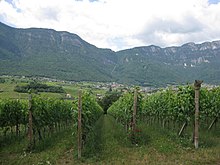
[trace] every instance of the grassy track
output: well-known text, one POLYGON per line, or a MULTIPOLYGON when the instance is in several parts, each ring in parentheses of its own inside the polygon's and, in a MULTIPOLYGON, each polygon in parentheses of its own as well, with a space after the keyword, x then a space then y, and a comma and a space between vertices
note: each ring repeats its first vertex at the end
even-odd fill
POLYGON ((94 157, 98 160, 110 159, 116 156, 121 153, 116 152, 122 147, 125 146, 128 141, 127 136, 123 129, 115 120, 112 116, 106 115, 104 115, 100 117, 95 126, 94 131, 88 138, 88 142, 85 146, 85 151, 84 155, 89 158, 94 157))

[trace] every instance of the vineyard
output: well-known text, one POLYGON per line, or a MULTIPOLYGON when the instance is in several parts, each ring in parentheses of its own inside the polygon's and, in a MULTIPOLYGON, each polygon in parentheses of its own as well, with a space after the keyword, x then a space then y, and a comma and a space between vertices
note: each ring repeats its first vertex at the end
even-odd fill
MULTIPOLYGON (((29 100, 12 100, 8 99, 0 100, 0 130, 2 154, 4 149, 16 142, 22 143, 24 140, 22 152, 39 153, 39 147, 44 143, 44 147, 40 147, 43 150, 47 150, 45 143, 49 142, 53 143, 54 138, 67 138, 64 142, 71 154, 70 162, 81 163, 87 158, 89 162, 92 156, 105 164, 107 163, 102 159, 107 159, 105 154, 116 156, 120 155, 120 159, 112 160, 122 165, 121 158, 124 162, 127 159, 123 153, 132 154, 139 152, 143 155, 158 150, 157 152, 164 154, 170 154, 177 149, 184 153, 186 147, 201 157, 204 151, 193 149, 193 142, 197 139, 199 144, 196 148, 207 148, 211 142, 216 143, 216 147, 207 154, 212 154, 212 162, 218 165, 220 158, 219 152, 220 148, 219 140, 220 136, 219 118, 220 114, 220 87, 210 89, 204 88, 198 90, 200 95, 196 98, 196 91, 193 86, 187 85, 188 86, 171 87, 167 89, 162 89, 154 93, 144 94, 140 92, 139 87, 125 93, 107 109, 108 114, 103 115, 103 110, 91 92, 79 92, 78 99, 68 100, 43 97, 36 94, 29 94, 29 100), (200 112, 196 112, 198 104, 200 112), (198 123, 198 131, 195 131, 198 123), (171 138, 175 142, 169 142, 171 138), (59 136, 63 134, 65 137, 59 136), (140 148, 133 148, 141 146, 140 148)), ((11 163, 1 157, 1 164, 6 164, 11 163)), ((51 158, 51 162, 60 164, 62 159, 57 162, 51 158)), ((143 165, 148 161, 141 158, 143 165)), ((19 164, 15 160, 13 164, 19 164)), ((55 145, 59 142, 54 143, 50 145, 55 145)), ((148 163, 154 160, 149 159, 148 163)))
MULTIPOLYGON (((153 94, 148 95, 144 97, 140 94, 138 96, 138 108, 137 119, 150 125, 155 124, 159 124, 162 128, 166 128, 176 130, 179 135, 181 135, 184 129, 188 125, 192 126, 195 118, 195 103, 194 99, 195 95, 195 91, 192 86, 187 86, 181 86, 174 90, 172 88, 165 90, 160 91, 153 94)), ((211 130, 213 126, 217 127, 217 122, 220 115, 220 87, 212 89, 201 88, 201 91, 199 104, 200 104, 199 116, 200 126, 205 129, 211 130)), ((124 125, 126 130, 132 129, 133 105, 133 101, 134 93, 127 93, 122 97, 109 108, 108 113, 114 116, 118 122, 124 125)))

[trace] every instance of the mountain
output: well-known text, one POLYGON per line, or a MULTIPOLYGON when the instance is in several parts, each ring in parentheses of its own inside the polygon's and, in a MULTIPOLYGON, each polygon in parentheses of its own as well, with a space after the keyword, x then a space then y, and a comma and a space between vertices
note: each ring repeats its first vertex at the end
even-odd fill
POLYGON ((164 86, 167 84, 177 84, 191 82, 197 79, 201 79, 208 83, 219 84, 220 80, 220 41, 207 42, 200 44, 188 43, 178 47, 173 47, 161 48, 155 45, 134 48, 115 52, 109 49, 101 49, 85 41, 75 34, 68 33, 63 31, 59 32, 51 29, 31 28, 27 29, 19 29, 10 27, 4 24, 0 23, 0 75, 14 75, 35 76, 48 77, 66 80, 83 81, 114 81, 122 83, 143 85, 150 86, 164 86))
POLYGON ((92 81, 111 81, 111 76, 110 72, 117 61, 115 53, 109 49, 99 49, 83 40, 77 35, 66 32, 59 32, 49 29, 38 29, 34 28, 26 29, 17 29, 9 27, 1 23, 0 26, 0 74, 32 76, 42 76, 63 79, 81 81, 79 80, 92 81))
POLYGON ((220 84, 220 41, 214 41, 212 42, 206 42, 201 44, 189 43, 183 45, 179 47, 172 47, 162 48, 153 45, 144 47, 139 47, 127 50, 117 52, 118 56, 120 56, 120 61, 118 62, 119 68, 118 67, 119 74, 123 73, 123 79, 126 78, 128 82, 134 81, 140 84, 145 85, 149 85, 154 84, 158 85, 171 84, 177 84, 181 83, 192 82, 196 79, 200 79, 205 81, 207 83, 216 84, 220 84))

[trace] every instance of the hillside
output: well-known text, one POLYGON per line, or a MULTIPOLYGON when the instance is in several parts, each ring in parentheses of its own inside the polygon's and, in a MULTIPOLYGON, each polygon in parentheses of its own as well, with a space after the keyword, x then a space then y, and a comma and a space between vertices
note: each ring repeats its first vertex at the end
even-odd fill
POLYGON ((3 24, 0 24, 0 74, 34 76, 42 76, 55 78, 69 80, 74 80, 78 81, 82 80, 91 81, 110 81, 111 79, 110 70, 113 70, 113 65, 116 61, 114 52, 108 49, 99 49, 83 40, 77 35, 66 32, 58 32, 48 29, 19 29, 11 28, 3 24))
POLYGON ((153 45, 144 47, 139 47, 131 49, 118 52, 117 53, 120 58, 118 72, 119 74, 123 73, 123 78, 127 78, 128 81, 135 81, 142 84, 157 84, 162 85, 165 83, 181 83, 192 82, 196 79, 201 79, 208 83, 219 84, 220 80, 220 41, 215 41, 211 42, 206 42, 201 44, 189 43, 183 45, 179 47, 172 47, 162 48, 153 45))
POLYGON ((161 48, 155 45, 134 48, 115 52, 109 49, 100 49, 85 41, 75 34, 64 32, 60 32, 50 29, 31 28, 27 29, 19 29, 10 27, 0 23, 0 75, 14 75, 35 76, 48 77, 66 80, 81 81, 114 81, 122 83, 152 86, 163 86, 167 84, 175 84, 191 82, 195 79, 203 79, 206 83, 219 84, 220 76, 220 41, 207 42, 200 44, 188 43, 178 47, 173 47, 161 48))

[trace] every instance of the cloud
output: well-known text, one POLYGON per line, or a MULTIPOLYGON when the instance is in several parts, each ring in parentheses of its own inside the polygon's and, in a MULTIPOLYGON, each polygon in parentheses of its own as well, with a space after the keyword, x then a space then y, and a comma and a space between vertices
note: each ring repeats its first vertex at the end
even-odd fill
POLYGON ((0 5, 0 21, 10 25, 21 28, 35 27, 50 28, 60 31, 67 31, 78 34, 80 36, 85 40, 99 47, 110 48, 114 50, 118 50, 137 46, 154 44, 159 46, 163 46, 179 45, 185 42, 203 42, 203 41, 220 39, 220 21, 219 17, 220 13, 220 3, 215 0, 165 0, 93 0, 67 0, 63 1, 45 0, 41 1, 37 0, 1 0, 0 5))
POLYGON ((39 15, 39 19, 43 19, 48 20, 58 21, 58 18, 59 10, 55 9, 56 8, 44 7, 46 8, 42 8, 39 13, 41 13, 39 15))
POLYGON ((159 18, 152 20, 154 21, 147 23, 141 32, 134 37, 140 39, 143 43, 147 43, 151 44, 153 43, 161 46, 165 46, 169 45, 176 44, 184 42, 187 42, 188 37, 193 35, 202 33, 205 27, 205 25, 199 20, 190 15, 189 15, 179 19, 168 18, 164 19, 159 18), (151 43, 148 42, 150 41, 151 43))

